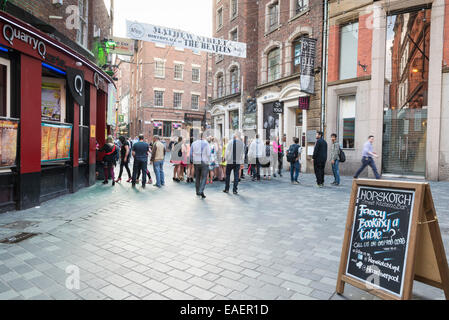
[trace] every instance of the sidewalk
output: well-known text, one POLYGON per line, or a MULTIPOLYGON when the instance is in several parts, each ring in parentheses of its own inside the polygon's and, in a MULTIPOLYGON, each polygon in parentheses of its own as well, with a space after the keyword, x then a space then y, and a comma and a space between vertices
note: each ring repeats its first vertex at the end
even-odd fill
MULTIPOLYGON (((176 183, 172 182, 172 166, 166 164, 166 186, 160 190, 149 185, 144 191, 139 185, 133 190, 130 183, 123 182, 115 186, 100 184, 44 203, 41 207, 19 212, 0 214, 0 239, 24 232, 40 233, 33 237, 15 244, 0 244, 0 299, 374 299, 371 295, 347 285, 344 297, 336 295, 335 288, 352 178, 343 177, 341 187, 330 187, 331 177, 326 176, 326 187, 322 189, 315 188, 314 175, 301 175, 301 185, 296 186, 289 184, 289 175, 286 171, 283 178, 270 181, 252 182, 246 179, 240 184, 238 196, 223 193, 223 185, 220 181, 206 187, 206 199, 202 200, 195 196, 194 184, 176 183), (71 290, 65 285, 74 270, 79 270, 80 288, 71 290)), ((449 183, 432 183, 432 189, 446 251, 449 247, 449 183)), ((415 299, 444 299, 443 291, 415 282, 414 291, 415 299)))

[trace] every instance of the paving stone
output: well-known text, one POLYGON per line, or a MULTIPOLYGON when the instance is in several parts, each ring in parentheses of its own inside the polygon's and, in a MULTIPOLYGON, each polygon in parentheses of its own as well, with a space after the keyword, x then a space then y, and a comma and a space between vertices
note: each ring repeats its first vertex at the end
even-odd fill
POLYGON ((142 284, 144 286, 148 288, 153 291, 160 293, 168 289, 169 287, 167 285, 153 279, 150 280, 142 284))
POLYGON ((143 286, 140 285, 135 283, 133 283, 129 285, 124 287, 123 289, 127 291, 133 295, 138 298, 142 298, 150 294, 151 292, 152 291, 148 289, 143 286))
POLYGON ((129 296, 130 294, 124 290, 120 288, 113 285, 108 285, 100 290, 102 293, 111 298, 114 300, 122 300, 129 296))
POLYGON ((12 280, 7 282, 8 285, 15 290, 20 292, 21 291, 32 288, 33 286, 31 283, 23 279, 19 278, 19 279, 12 280))
POLYGON ((47 289, 55 285, 56 283, 48 277, 43 275, 40 276, 32 279, 29 281, 31 282, 39 288, 43 290, 47 289))
POLYGON ((170 288, 161 294, 172 300, 193 300, 193 296, 187 294, 173 288, 170 288))
POLYGON ((185 281, 180 280, 175 278, 170 277, 166 279, 162 281, 162 282, 170 287, 176 288, 177 289, 181 291, 185 291, 188 288, 192 286, 191 284, 185 281))
POLYGON ((118 287, 121 288, 127 285, 131 284, 131 281, 119 275, 115 274, 111 276, 106 278, 105 277, 105 281, 109 282, 118 287))
POLYGON ((202 288, 194 286, 193 286, 188 289, 184 292, 186 293, 201 300, 210 300, 216 295, 202 288))
POLYGON ((214 282, 202 278, 196 277, 191 277, 191 278, 187 280, 187 282, 207 290, 214 286, 215 285, 214 282))
POLYGON ((238 279, 242 278, 242 274, 241 274, 227 270, 225 270, 219 275, 225 277, 226 277, 233 280, 240 280, 238 279))
POLYGON ((35 296, 37 296, 43 294, 42 290, 39 289, 35 287, 31 287, 31 288, 25 290, 19 291, 20 295, 24 297, 24 299, 29 299, 35 296))
POLYGON ((289 289, 287 290, 292 290, 297 292, 301 294, 307 295, 311 293, 313 290, 313 288, 308 287, 295 283, 287 281, 280 285, 283 287, 289 289))
POLYGON ((216 283, 222 285, 222 286, 230 288, 237 291, 241 291, 245 290, 248 286, 248 285, 240 283, 240 282, 229 279, 224 277, 220 277, 220 278, 216 280, 216 283))
POLYGON ((0 291, 0 300, 10 300, 21 296, 15 291, 11 290, 8 291, 3 292, 1 293, 0 291))
POLYGON ((190 278, 192 278, 192 274, 190 273, 185 272, 175 269, 167 273, 167 274, 171 276, 179 279, 184 281, 190 278))
POLYGON ((168 298, 159 294, 155 293, 152 293, 142 299, 147 300, 168 300, 168 298))
POLYGON ((103 300, 106 296, 106 295, 99 291, 93 288, 86 288, 86 289, 79 291, 78 294, 80 297, 86 300, 103 300))
POLYGON ((124 277, 136 283, 143 283, 149 280, 149 278, 137 272, 133 271, 123 274, 123 278, 124 277))
POLYGON ((233 290, 229 288, 224 287, 220 285, 216 285, 209 290, 211 291, 218 294, 219 295, 224 296, 224 297, 230 294, 233 290))

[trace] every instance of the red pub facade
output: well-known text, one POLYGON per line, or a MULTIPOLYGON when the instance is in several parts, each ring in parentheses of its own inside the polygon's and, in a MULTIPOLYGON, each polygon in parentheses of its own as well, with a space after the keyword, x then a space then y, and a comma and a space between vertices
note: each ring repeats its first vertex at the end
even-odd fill
POLYGON ((20 20, 4 12, 0 12, 0 212, 16 209, 20 210, 37 206, 42 202, 66 193, 73 193, 83 187, 94 185, 96 178, 96 144, 103 145, 105 141, 108 89, 113 83, 112 79, 97 66, 79 53, 20 20))

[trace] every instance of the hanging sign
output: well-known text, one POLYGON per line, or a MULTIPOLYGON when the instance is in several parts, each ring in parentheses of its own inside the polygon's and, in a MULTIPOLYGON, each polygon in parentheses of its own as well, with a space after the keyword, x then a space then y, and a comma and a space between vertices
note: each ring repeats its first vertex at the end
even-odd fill
POLYGON ((194 50, 205 51, 211 53, 246 58, 246 43, 237 42, 223 39, 200 36, 187 32, 175 29, 136 22, 134 22, 127 20, 127 37, 132 39, 159 43, 194 50))
POLYGON ((277 101, 273 103, 273 113, 276 114, 283 114, 284 108, 284 102, 277 101))
POLYGON ((301 39, 301 54, 300 77, 300 81, 301 91, 311 94, 314 94, 315 88, 315 70, 316 46, 317 40, 315 39, 305 37, 301 39))
POLYGON ((110 49, 110 53, 113 54, 132 56, 134 55, 134 40, 125 38, 113 37, 112 39, 114 44, 110 49))
POLYGON ((366 290, 384 299, 410 299, 412 295, 413 280, 417 280, 444 290, 447 299, 449 299, 449 271, 429 183, 415 183, 396 181, 376 181, 364 179, 354 180, 348 214, 337 285, 337 293, 342 294, 345 282, 366 290))
POLYGON ((84 72, 78 69, 67 67, 66 72, 67 70, 67 80, 70 91, 72 95, 75 100, 80 106, 84 106, 85 102, 85 93, 84 76, 84 72))
POLYGON ((308 97, 299 97, 299 109, 304 110, 309 110, 309 105, 310 97, 306 96, 308 97))

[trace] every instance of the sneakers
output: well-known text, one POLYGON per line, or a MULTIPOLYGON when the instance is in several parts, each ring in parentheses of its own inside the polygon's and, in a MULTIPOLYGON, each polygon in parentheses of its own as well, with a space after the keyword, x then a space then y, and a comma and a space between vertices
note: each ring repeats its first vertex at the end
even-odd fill
POLYGON ((297 185, 301 184, 297 181, 291 182, 295 185, 297 185))

